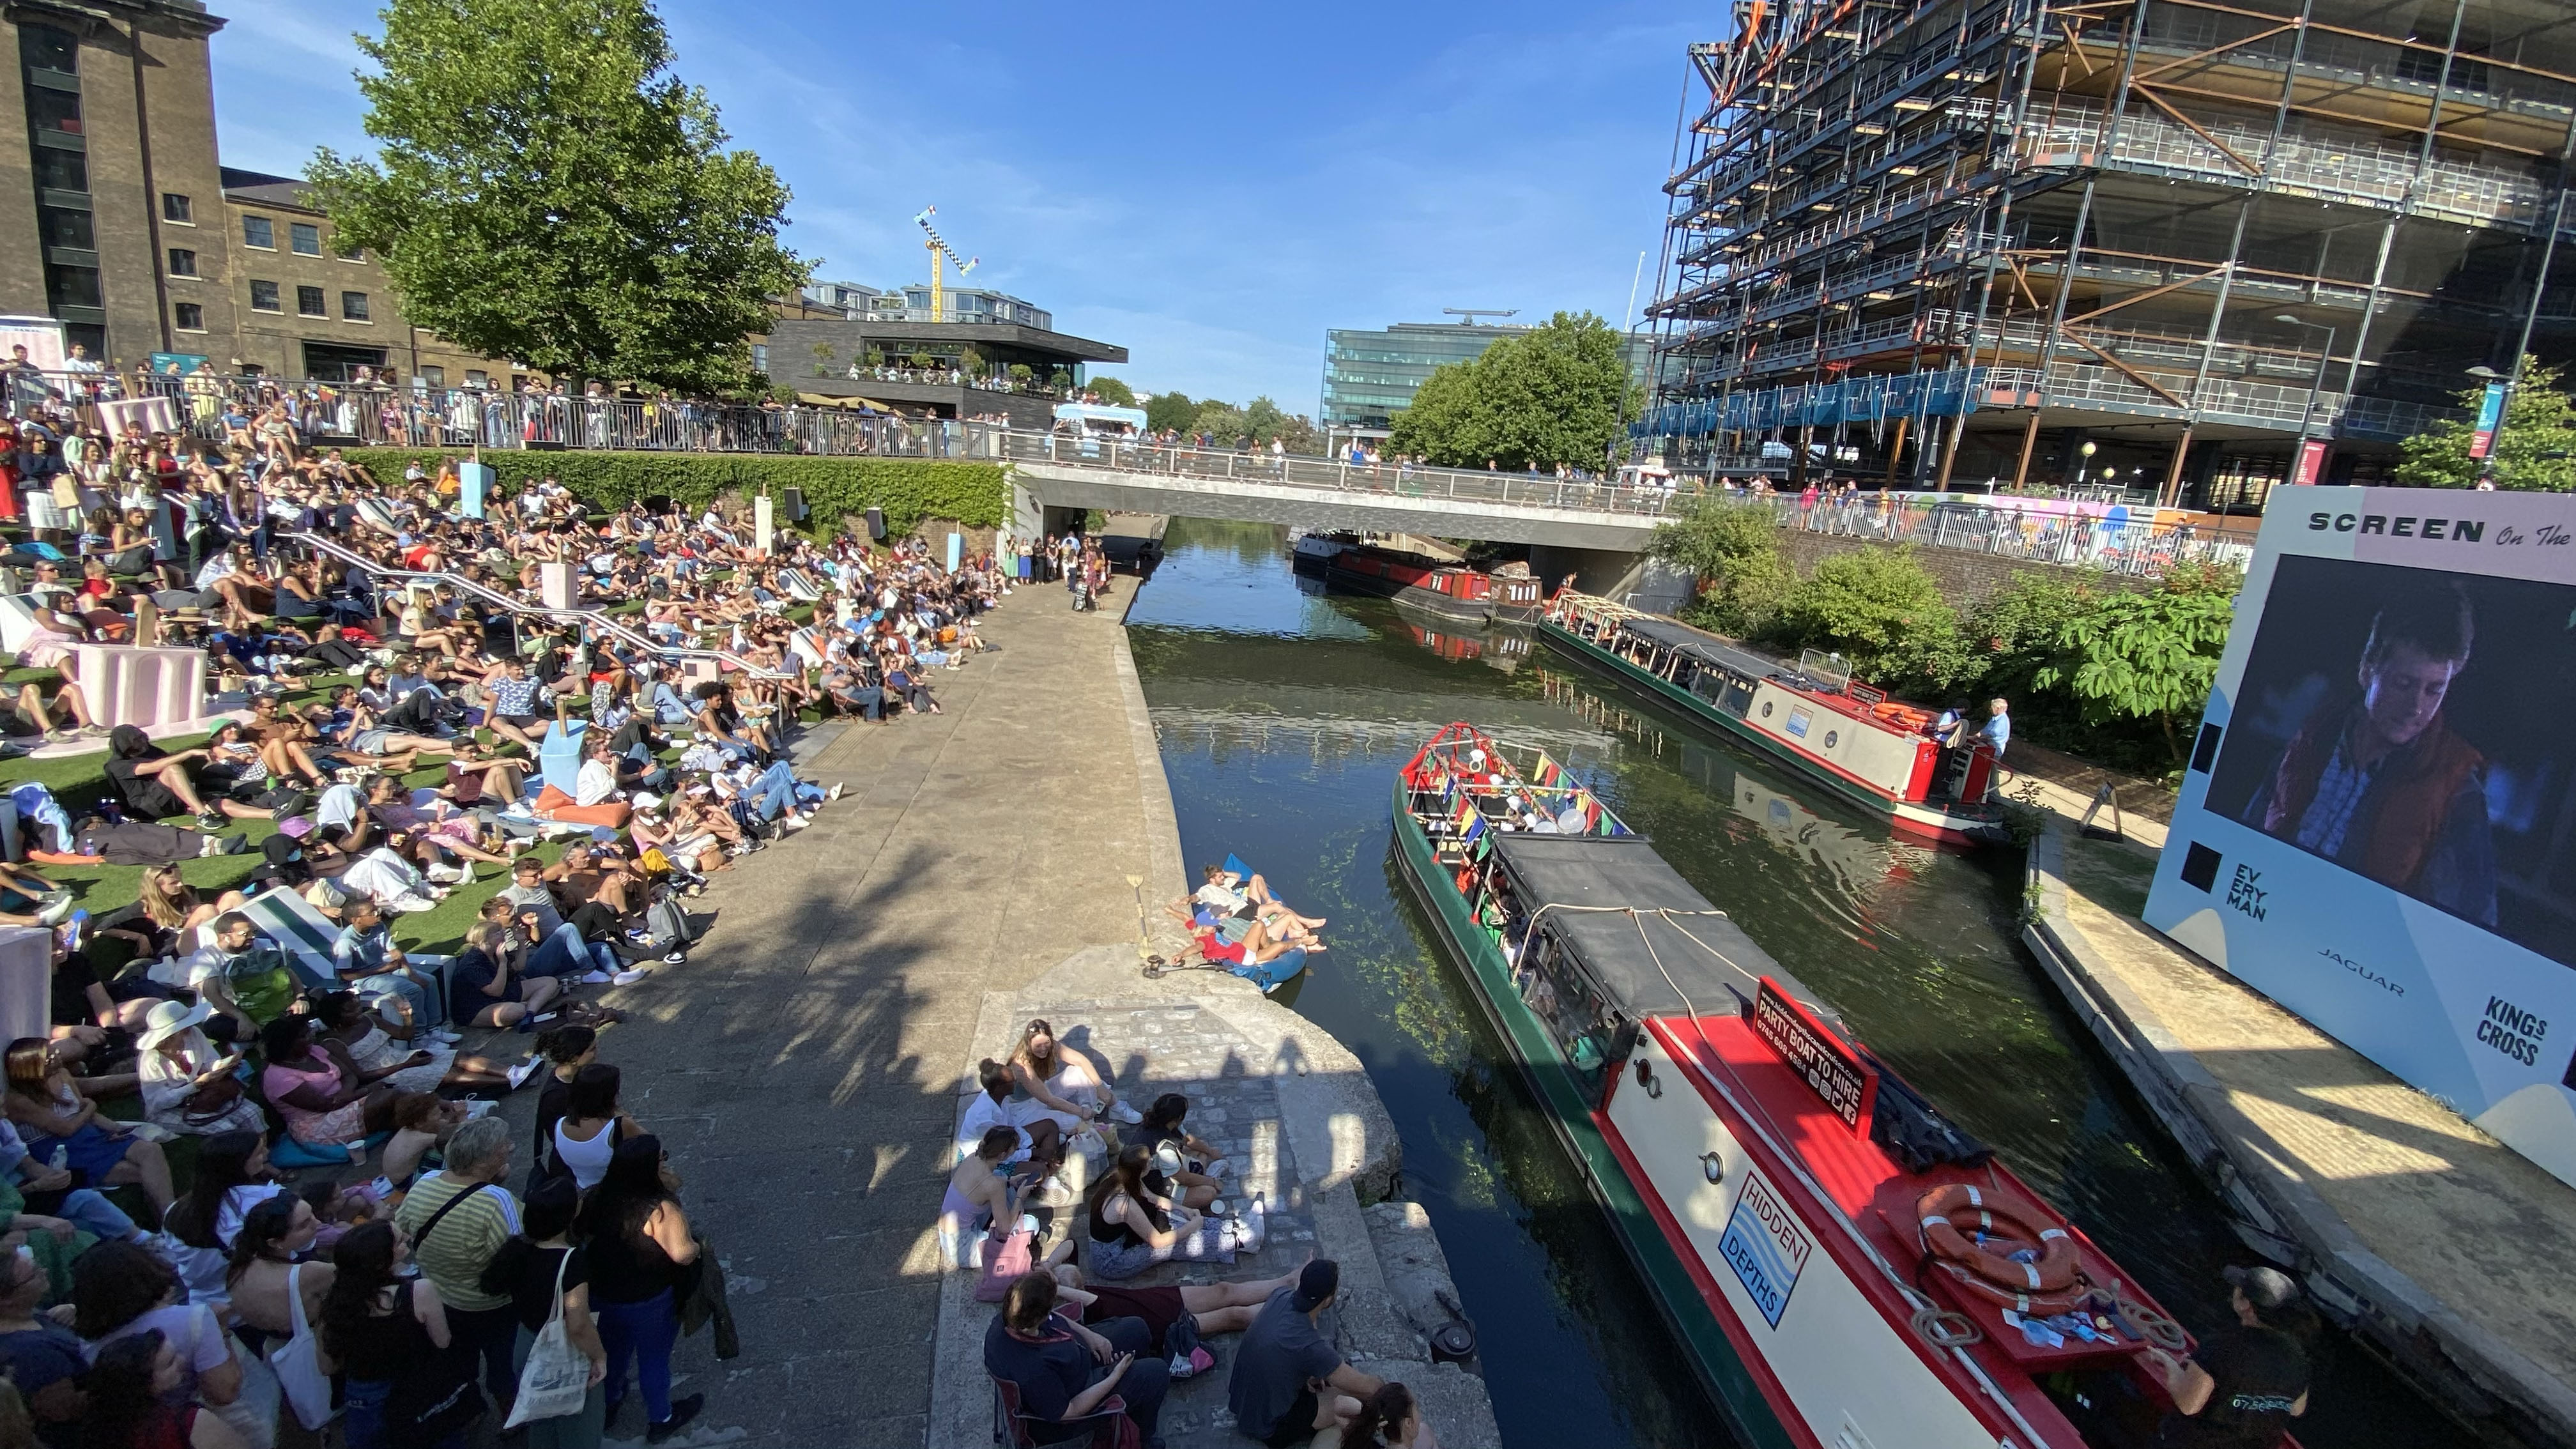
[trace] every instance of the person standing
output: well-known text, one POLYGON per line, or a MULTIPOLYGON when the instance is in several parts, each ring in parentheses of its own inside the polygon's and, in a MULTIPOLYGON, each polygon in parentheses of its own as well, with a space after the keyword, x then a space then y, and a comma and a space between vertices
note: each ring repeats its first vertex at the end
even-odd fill
POLYGON ((631 1360, 647 1410, 647 1444, 661 1444, 697 1417, 705 1405, 702 1393, 671 1399, 670 1357, 679 1335, 678 1301, 701 1250, 678 1200, 659 1138, 644 1133, 617 1145, 601 1180, 583 1202, 576 1224, 589 1256, 590 1295, 607 1362, 603 1427, 615 1425, 627 1391, 626 1372, 631 1360))
POLYGON ((2224 1271, 2237 1321, 2203 1337, 2194 1356, 2182 1360, 2160 1349, 2147 1349, 2147 1361, 2162 1375, 2175 1404, 2155 1439, 2160 1449, 2272 1449, 2308 1409, 2312 1369, 2300 1336, 2310 1317, 2294 1280, 2270 1267, 2231 1266, 2224 1271))
POLYGON ((1995 758, 1999 761, 2004 757, 2011 735, 2011 726, 2008 703, 2004 698, 1993 698, 1988 705, 1989 717, 1980 731, 1981 738, 1990 745, 1995 758))
POLYGON ((515 1361, 521 1372, 559 1301, 568 1342, 590 1363, 589 1387, 582 1408, 574 1413, 527 1422, 526 1449, 599 1449, 605 1424, 606 1352, 589 1306, 587 1249, 573 1246, 569 1238, 579 1202, 579 1191, 569 1178, 555 1178, 532 1190, 527 1201, 524 1233, 507 1243, 484 1274, 484 1286, 510 1294, 517 1322, 515 1361))
POLYGON ((463 1353, 483 1359, 485 1385, 496 1402, 505 1405, 516 1393, 515 1349, 517 1313, 509 1293, 487 1291, 482 1280, 494 1257, 521 1228, 518 1201, 502 1186, 511 1164, 511 1127, 496 1116, 487 1116, 458 1126, 445 1149, 446 1168, 421 1179, 407 1194, 394 1219, 412 1244, 412 1255, 444 1304, 449 1332, 463 1353))
POLYGON ((1296 1285, 1274 1291, 1244 1336, 1229 1379, 1229 1405, 1243 1433, 1276 1449, 1303 1444, 1324 1428, 1347 1428, 1385 1384, 1345 1363, 1335 1345, 1337 1324, 1330 1315, 1338 1290, 1338 1264, 1328 1258, 1307 1263, 1296 1285))

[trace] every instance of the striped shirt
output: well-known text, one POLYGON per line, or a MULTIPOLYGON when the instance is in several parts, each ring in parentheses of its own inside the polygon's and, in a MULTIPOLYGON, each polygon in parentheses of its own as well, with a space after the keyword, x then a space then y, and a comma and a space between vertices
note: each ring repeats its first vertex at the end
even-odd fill
POLYGON ((507 1190, 492 1184, 470 1184, 442 1172, 427 1176, 414 1185, 395 1214, 395 1222, 413 1239, 412 1256, 447 1306, 469 1311, 507 1307, 512 1301, 509 1295, 484 1292, 479 1277, 498 1250, 520 1227, 517 1201, 507 1190), (478 1189, 476 1199, 455 1208, 439 1221, 424 1242, 418 1238, 420 1226, 461 1191, 478 1189))

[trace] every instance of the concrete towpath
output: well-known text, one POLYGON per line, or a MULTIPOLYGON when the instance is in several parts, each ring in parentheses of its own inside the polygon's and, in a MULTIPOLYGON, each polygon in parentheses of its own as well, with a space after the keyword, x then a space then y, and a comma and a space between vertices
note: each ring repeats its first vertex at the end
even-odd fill
POLYGON ((739 861, 695 907, 720 918, 690 962, 616 995, 631 1019, 605 1036, 602 1056, 625 1071, 625 1105, 669 1146, 690 1214, 728 1270, 744 1353, 719 1365, 703 1336, 682 1340, 677 1393, 708 1392, 702 1425, 685 1442, 914 1447, 925 1443, 938 1282, 932 1233, 958 1074, 987 992, 1016 990, 1081 947, 1135 938, 1134 875, 1176 882, 1180 869, 1159 768, 1146 789, 1118 672, 1128 666, 1115 611, 1135 581, 1123 578, 1110 611, 1074 615, 1060 589, 1024 588, 989 617, 983 633, 1000 647, 933 684, 945 713, 842 728, 803 765, 811 778, 848 787, 806 832, 739 861))
MULTIPOLYGON (((1149 914, 1182 890, 1177 824, 1118 618, 1136 581, 1123 577, 1101 612, 1074 615, 1059 587, 1023 587, 982 628, 997 648, 933 682, 943 714, 810 730, 797 751, 801 773, 846 792, 805 831, 736 863, 694 907, 718 919, 689 962, 612 995, 630 1019, 603 1037, 603 1057, 624 1070, 624 1105, 668 1147, 690 1216, 726 1270, 743 1353, 718 1363, 706 1334, 680 1341, 674 1393, 706 1392, 704 1416, 674 1443, 915 1449, 988 1444, 991 1423, 971 1326, 952 1302, 938 1396, 943 1291, 972 1307, 959 1274, 940 1274, 934 1229, 963 1078, 976 1058, 1000 1049, 1024 998, 1093 1013, 1091 1043, 1129 1086, 1230 1091, 1275 1151, 1262 1162, 1293 1223, 1264 1261, 1317 1245, 1356 1260, 1378 1242, 1383 1290, 1359 1310, 1360 1350, 1380 1361, 1418 1357, 1417 1323, 1447 1271, 1418 1207, 1358 1204, 1362 1162, 1394 1153, 1391 1130, 1358 1068, 1327 1036, 1248 989, 1204 1016, 1184 988, 1210 989, 1212 976, 1147 984, 1136 969, 1140 899, 1149 914), (1305 1033, 1304 1064, 1330 1058, 1375 1116, 1302 1093, 1300 1059, 1281 1045, 1305 1033), (1168 1052, 1175 1074, 1144 1064, 1168 1052)), ((1408 1364, 1446 1412, 1442 1437, 1469 1449, 1497 1442, 1480 1380, 1408 1364)), ((1191 1424, 1222 1431, 1222 1374, 1192 1388, 1191 1424)), ((641 1416, 631 1409, 610 1442, 642 1442, 641 1416)), ((509 1103, 525 1144, 533 1092, 509 1103)))

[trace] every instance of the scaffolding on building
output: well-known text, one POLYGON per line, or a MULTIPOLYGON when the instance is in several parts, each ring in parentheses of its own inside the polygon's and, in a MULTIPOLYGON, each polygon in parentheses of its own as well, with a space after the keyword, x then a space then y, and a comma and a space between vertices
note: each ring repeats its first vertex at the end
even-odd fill
POLYGON ((1672 173, 1659 294, 1651 307, 1658 357, 1656 400, 1636 436, 1688 472, 1719 458, 1768 453, 1793 480, 1927 488, 2115 486, 2209 509, 2258 509, 2269 486, 2312 468, 2315 481, 2378 481, 2394 467, 2401 440, 2453 415, 2472 366, 2508 372, 2524 352, 2564 355, 2576 288, 2551 286, 2576 125, 2576 13, 2560 0, 1944 0, 1737 0, 1734 38, 1691 48, 1696 79, 1672 173))

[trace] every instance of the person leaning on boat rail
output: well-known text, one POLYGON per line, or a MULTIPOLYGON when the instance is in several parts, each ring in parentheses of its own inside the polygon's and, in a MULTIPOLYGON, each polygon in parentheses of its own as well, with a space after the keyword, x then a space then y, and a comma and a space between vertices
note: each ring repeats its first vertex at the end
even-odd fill
POLYGON ((2152 1347, 2144 1352, 2148 1362, 2161 1373, 2176 1404, 2154 1441, 2162 1449, 2272 1449, 2309 1406, 2311 1367, 2303 1341, 2314 1320, 2292 1278, 2272 1268, 2232 1266, 2224 1271, 2237 1321, 2201 1338, 2197 1353, 2186 1360, 2152 1347))

